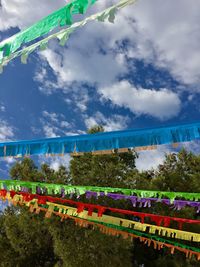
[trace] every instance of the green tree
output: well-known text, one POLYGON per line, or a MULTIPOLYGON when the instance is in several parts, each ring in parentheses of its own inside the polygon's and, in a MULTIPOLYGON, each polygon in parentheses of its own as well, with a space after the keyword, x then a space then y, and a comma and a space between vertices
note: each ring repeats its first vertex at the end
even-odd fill
POLYGON ((200 156, 187 151, 183 149, 177 154, 173 153, 166 155, 164 163, 159 166, 157 171, 155 171, 155 178, 153 181, 153 185, 155 188, 159 188, 159 190, 171 191, 190 192, 200 192, 200 156))
MULTIPOLYGON (((74 156, 70 162, 70 172, 73 185, 88 185, 99 186, 122 187, 127 187, 130 181, 130 176, 133 180, 134 175, 138 173, 136 169, 135 162, 137 155, 136 153, 130 150, 129 152, 123 153, 119 153, 116 151, 115 153, 108 155, 92 155, 92 153, 84 153, 84 155, 78 156, 74 156), (128 179, 128 182, 125 180, 128 179)), ((92 134, 96 133, 100 131, 102 132, 104 131, 102 126, 96 126, 88 130, 88 133, 92 134)))
POLYGON ((49 222, 49 230, 53 236, 54 246, 54 250, 55 254, 59 256, 60 260, 57 266, 76 267, 80 266, 83 267, 89 267, 87 266, 96 267, 116 267, 114 266, 125 267, 123 266, 131 267, 132 265, 131 257, 132 257, 131 249, 131 245, 130 241, 115 237, 107 236, 101 233, 97 230, 85 229, 75 225, 74 222, 69 220, 61 224, 58 218, 52 218, 49 222))
POLYGON ((19 266, 26 266, 27 262, 29 266, 52 266, 56 262, 56 258, 53 251, 53 245, 52 238, 49 232, 45 222, 43 214, 35 215, 37 214, 32 214, 25 208, 16 208, 5 213, 5 218, 4 225, 7 237, 10 243, 11 248, 19 255, 16 258, 18 262, 19 266))
POLYGON ((39 172, 37 167, 32 159, 28 158, 24 158, 23 160, 16 162, 14 166, 10 169, 10 175, 12 179, 27 181, 39 181, 42 177, 42 173, 39 172))
POLYGON ((36 165, 32 159, 28 158, 24 158, 24 159, 16 163, 10 170, 10 177, 13 179, 18 180, 29 181, 33 181, 53 183, 59 183, 64 184, 69 183, 70 179, 70 177, 68 171, 66 167, 61 165, 57 170, 52 169, 48 164, 44 163, 42 164, 40 170, 36 165))

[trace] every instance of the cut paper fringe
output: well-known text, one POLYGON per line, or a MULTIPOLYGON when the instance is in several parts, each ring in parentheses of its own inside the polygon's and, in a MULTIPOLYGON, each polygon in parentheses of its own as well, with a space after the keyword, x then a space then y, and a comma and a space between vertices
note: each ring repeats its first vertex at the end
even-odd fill
MULTIPOLYGON (((107 192, 106 197, 112 198, 114 200, 130 200, 133 206, 134 207, 138 207, 142 208, 142 207, 146 208, 150 208, 152 206, 152 202, 155 203, 161 203, 167 205, 172 205, 170 199, 149 198, 143 198, 135 196, 129 196, 121 194, 112 193, 108 193, 107 192)), ((199 213, 200 211, 200 202, 194 201, 178 200, 174 200, 173 202, 173 206, 174 210, 178 210, 178 211, 187 206, 192 207, 197 209, 197 213, 199 213)), ((92 197, 96 198, 105 196, 105 194, 104 192, 100 192, 99 194, 96 192, 88 191, 85 193, 87 199, 91 199, 92 197)))
MULTIPOLYGON (((115 225, 133 229, 140 231, 146 232, 147 231, 151 234, 156 234, 167 237, 195 242, 200 242, 200 234, 183 231, 164 227, 147 224, 121 218, 105 215, 99 216, 99 214, 94 212, 90 209, 87 211, 85 211, 81 204, 79 207, 80 209, 75 208, 54 203, 50 202, 44 202, 40 205, 48 205, 48 211, 45 217, 50 217, 53 212, 57 209, 60 213, 67 214, 71 216, 75 216, 79 218, 87 219, 92 218, 91 219, 96 221, 100 221, 104 223, 110 223, 115 225)), ((25 198, 20 194, 15 194, 15 192, 8 192, 7 193, 5 189, 4 192, 1 192, 1 198, 5 200, 6 199, 11 202, 15 205, 20 204, 24 204, 30 206, 30 204, 34 203, 34 208, 39 212, 40 207, 38 201, 38 199, 27 200, 25 196, 25 198)))
POLYGON ((109 235, 116 236, 121 236, 125 239, 130 238, 131 240, 134 239, 139 239, 140 242, 143 242, 149 246, 153 244, 154 248, 159 250, 165 247, 170 249, 172 255, 173 253, 174 255, 175 250, 185 253, 187 258, 192 258, 192 256, 196 256, 197 260, 200 260, 200 249, 183 244, 175 242, 158 237, 154 235, 150 235, 146 233, 142 233, 132 229, 128 229, 124 227, 105 223, 101 222, 95 222, 91 220, 86 220, 65 214, 64 214, 60 212, 52 211, 52 207, 49 215, 49 210, 43 207, 38 207, 38 205, 32 204, 28 203, 30 204, 26 204, 30 207, 30 211, 38 214, 40 211, 44 211, 47 215, 45 217, 49 218, 52 214, 54 214, 60 217, 61 217, 61 221, 65 220, 66 219, 70 219, 74 220, 76 225, 87 228, 87 227, 92 226, 94 230, 95 229, 99 229, 102 233, 109 235))
MULTIPOLYGON (((103 21, 107 20, 112 23, 114 22, 115 14, 119 9, 123 8, 128 5, 133 4, 137 0, 122 0, 117 4, 110 7, 83 20, 84 21, 74 23, 71 27, 62 30, 49 36, 48 37, 29 46, 24 48, 21 50, 11 54, 8 51, 4 57, 0 49, 1 57, 0 64, 1 72, 3 71, 3 67, 7 65, 13 59, 20 56, 22 63, 26 63, 29 54, 30 54, 38 48, 40 48, 43 50, 47 47, 48 43, 51 39, 59 39, 60 45, 64 45, 68 39, 71 33, 78 28, 83 26, 89 22, 95 20, 103 22, 103 21)), ((76 5, 78 2, 81 6, 85 7, 89 5, 87 0, 76 0, 68 5, 75 7, 75 11, 71 10, 74 12, 79 12, 79 5, 77 8, 76 5)), ((60 24, 56 16, 54 23, 54 28, 60 24)), ((24 40, 19 37, 20 42, 16 42, 15 46, 19 48, 19 44, 24 40)), ((8 43, 15 40, 14 36, 4 42, 8 43)), ((65 11, 66 8, 70 13, 69 7, 67 6, 57 12, 65 11)), ((5 49, 5 45, 3 41, 2 45, 2 49, 5 49)), ((40 32, 45 32, 43 31, 40 28, 40 32)), ((12 49, 13 52, 17 49, 12 49)), ((10 52, 10 45, 8 50, 10 52)), ((92 1, 93 4, 96 1, 92 1)), ((48 17, 44 19, 49 19, 48 17)), ((61 15, 59 14, 58 18, 61 15)), ((66 14, 64 18, 66 18, 66 14)))
MULTIPOLYGON (((178 228, 182 230, 182 226, 184 223, 193 224, 200 224, 200 220, 196 220, 180 218, 175 217, 163 216, 159 215, 133 211, 114 208, 92 204, 85 203, 61 198, 58 198, 50 196, 42 196, 37 194, 33 194, 22 192, 18 192, 12 191, 11 190, 10 195, 12 198, 20 196, 21 197, 22 196, 24 201, 33 201, 31 200, 37 199, 38 204, 45 204, 48 202, 56 203, 69 204, 77 207, 77 213, 81 213, 82 211, 87 210, 88 211, 88 215, 91 216, 94 211, 98 211, 98 217, 100 217, 107 211, 113 212, 114 213, 127 215, 137 217, 135 218, 140 218, 140 223, 144 223, 146 218, 148 218, 157 225, 159 226, 163 225, 165 227, 169 227, 171 222, 177 222, 178 224, 178 228)), ((5 196, 8 192, 5 190, 0 190, 0 196, 5 196)))
MULTIPOLYGON (((134 238, 139 238, 140 242, 145 242, 149 244, 147 245, 154 244, 154 249, 158 249, 159 250, 164 247, 167 246, 165 247, 171 248, 171 253, 174 252, 175 248, 180 251, 185 252, 187 257, 191 258, 192 255, 196 255, 197 259, 200 260, 200 249, 193 247, 187 246, 187 245, 175 242, 158 237, 154 235, 150 235, 146 233, 142 233, 132 229, 128 229, 122 226, 118 226, 101 222, 94 221, 90 220, 87 220, 76 217, 66 214, 61 213, 59 212, 54 211, 51 213, 61 217, 61 222, 65 219, 72 219, 75 221, 76 225, 78 225, 82 227, 94 226, 94 228, 92 229, 99 228, 102 233, 115 236, 121 236, 126 239, 129 238, 133 239, 134 238), (156 247, 154 242, 156 239, 157 245, 156 247)), ((39 207, 40 211, 44 211, 44 212, 48 213, 48 209, 47 209, 43 207, 39 207)), ((36 212, 38 213, 34 207, 31 212, 36 212)))
MULTIPOLYGON (((54 184, 39 182, 32 182, 16 180, 0 180, 0 189, 4 189, 18 191, 30 190, 34 194, 38 192, 44 192, 49 195, 54 195, 58 194, 63 196, 68 195, 76 194, 78 196, 82 195, 89 192, 94 192, 91 194, 96 196, 94 197, 102 196, 106 196, 118 199, 120 199, 122 194, 126 197, 132 198, 134 203, 135 196, 138 199, 158 198, 157 199, 158 202, 162 202, 162 198, 168 198, 168 201, 163 200, 164 203, 167 204, 179 203, 176 199, 183 199, 191 201, 191 203, 187 201, 189 206, 199 207, 199 202, 196 202, 197 206, 194 202, 200 200, 200 193, 180 192, 155 191, 143 190, 132 189, 120 188, 104 187, 86 186, 78 186, 58 184, 54 184), (121 194, 115 194, 120 192, 121 194)), ((180 203, 179 208, 183 207, 187 203, 180 200, 180 203)))
MULTIPOLYGON (((32 41, 48 33, 55 28, 60 26, 71 25, 72 23, 72 14, 84 14, 87 10, 90 5, 95 3, 97 0, 74 0, 68 4, 60 9, 54 12, 41 20, 30 27, 1 42, 0 45, 0 64, 4 60, 4 56, 9 58, 17 50, 24 44, 32 41)), ((26 64, 28 54, 23 52, 22 57, 22 62, 26 64)))
POLYGON ((170 144, 178 142, 185 142, 195 140, 200 138, 200 122, 197 123, 164 127, 157 128, 132 130, 109 132, 62 137, 41 139, 38 140, 22 141, 4 142, 0 143, 0 157, 14 157, 36 155, 42 154, 47 155, 53 155, 57 154, 62 155, 66 153, 78 152, 91 152, 105 150, 109 150, 125 148, 129 148, 144 147, 152 145, 157 145, 170 144))

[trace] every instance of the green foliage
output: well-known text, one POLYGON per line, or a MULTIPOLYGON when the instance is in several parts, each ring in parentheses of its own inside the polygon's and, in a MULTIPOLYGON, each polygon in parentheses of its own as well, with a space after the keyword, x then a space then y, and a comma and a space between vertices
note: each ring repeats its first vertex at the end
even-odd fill
POLYGON ((121 238, 112 237, 104 235, 97 231, 90 229, 84 229, 78 226, 75 226, 73 222, 69 220, 62 224, 58 220, 58 218, 53 218, 49 223, 49 231, 50 231, 54 241, 54 248, 55 254, 59 256, 60 260, 60 266, 85 267, 91 266, 92 267, 97 267, 95 266, 103 267, 105 266, 110 267, 117 266, 121 267, 125 266, 130 267, 132 266, 131 261, 131 257, 130 242, 121 238))
MULTIPOLYGON (((68 184, 70 180, 69 174, 68 171, 65 166, 59 166, 59 169, 56 171, 52 169, 46 164, 45 163, 41 165, 41 171, 43 179, 44 182, 62 184, 68 184)), ((41 179, 40 180, 41 182, 41 179)))
POLYGON ((42 164, 40 169, 36 166, 33 160, 29 158, 24 158, 23 160, 16 163, 10 170, 10 177, 15 180, 32 181, 40 181, 51 183, 60 183, 62 184, 69 183, 70 179, 68 171, 65 166, 59 166, 59 168, 56 172, 53 168, 52 170, 49 165, 45 163, 42 164))
POLYGON ((155 172, 155 178, 153 182, 154 187, 164 191, 172 191, 195 192, 200 192, 200 156, 187 151, 184 149, 177 154, 173 153, 166 156, 164 163, 159 166, 158 171, 155 172))
POLYGON ((39 172, 37 167, 32 159, 28 158, 24 158, 23 160, 16 163, 10 170, 10 174, 11 178, 18 180, 29 181, 39 181, 40 178, 42 178, 42 174, 39 172))
POLYGON ((13 259, 16 259, 18 255, 11 246, 10 243, 9 239, 8 239, 5 227, 5 216, 4 214, 0 214, 0 256, 1 262, 0 266, 5 267, 10 267, 14 266, 15 260, 13 259))
POLYGON ((127 153, 119 153, 121 154, 116 153, 109 155, 92 155, 91 153, 87 153, 81 156, 76 156, 71 160, 70 165, 70 172, 73 185, 90 185, 99 186, 122 187, 126 187, 128 183, 127 183, 126 179, 128 179, 133 173, 137 173, 135 166, 135 161, 136 155, 131 151, 127 153))
POLYGON ((144 247, 144 244, 142 244, 138 241, 136 241, 133 249, 134 259, 134 267, 141 267, 142 265, 145 267, 194 267, 198 267, 200 263, 195 260, 188 260, 183 253, 176 251, 174 255, 171 255, 169 250, 165 248, 163 249, 159 252, 152 247, 144 247))
POLYGON ((17 266, 21 267, 25 266, 36 267, 34 266, 43 267, 42 266, 46 267, 53 266, 56 261, 56 258, 53 252, 53 247, 52 238, 49 233, 42 215, 30 214, 26 209, 22 208, 16 208, 8 208, 5 212, 1 217, 1 228, 2 236, 0 240, 0 250, 1 266, 17 266))
MULTIPOLYGON (((117 153, 117 150, 115 153, 108 155, 93 155, 90 153, 85 153, 81 156, 74 156, 70 162, 70 173, 73 185, 90 185, 99 186, 122 187, 130 187, 131 182, 134 183, 133 176, 136 176, 139 172, 136 170, 135 161, 138 155, 134 152, 130 151, 127 153, 117 153), (130 181, 130 176, 131 178, 132 181, 130 181)), ((104 131, 103 127, 98 125, 88 130, 88 133, 92 134, 104 131)))
POLYGON ((89 134, 93 134, 97 133, 104 132, 104 129, 102 125, 96 125, 94 126, 89 129, 88 129, 87 133, 89 134))

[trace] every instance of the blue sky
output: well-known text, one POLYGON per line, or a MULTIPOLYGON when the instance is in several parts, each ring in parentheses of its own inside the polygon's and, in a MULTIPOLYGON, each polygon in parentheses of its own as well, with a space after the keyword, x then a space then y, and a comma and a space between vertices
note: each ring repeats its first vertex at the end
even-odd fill
MULTIPOLYGON (((60 47, 57 41, 52 41, 44 52, 38 51, 29 56, 27 65, 21 64, 18 58, 8 65, 0 76, 0 140, 13 140, 60 136, 84 133, 88 127, 101 123, 107 131, 132 128, 141 128, 199 121, 200 110, 199 106, 200 56, 199 40, 200 36, 200 3, 194 0, 169 0, 164 2, 160 0, 138 0, 136 4, 122 10, 118 13, 114 24, 96 22, 92 22, 71 35, 65 47, 60 47)), ((51 12, 65 5, 66 1, 34 0, 2 0, 0 12, 0 41, 25 28, 51 12)), ((164 146, 155 151, 142 152, 137 164, 140 169, 153 167, 162 161, 165 152, 171 151, 172 148, 164 146)), ((57 157, 45 159, 44 157, 39 157, 39 161, 48 160, 52 167, 56 168, 61 164, 68 164, 69 156, 62 158, 57 157)), ((103 9, 116 1, 99 0, 88 12, 86 16, 103 9)), ((13 159, 2 159, 0 166, 0 177, 8 177, 8 168, 14 163, 13 159)), ((198 143, 186 144, 187 148, 197 151, 198 143)), ((75 19, 81 19, 80 15, 75 19)))

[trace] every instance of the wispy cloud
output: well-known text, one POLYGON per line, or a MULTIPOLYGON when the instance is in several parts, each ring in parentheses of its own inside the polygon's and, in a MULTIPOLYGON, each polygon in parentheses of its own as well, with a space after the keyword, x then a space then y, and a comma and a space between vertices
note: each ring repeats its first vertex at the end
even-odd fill
POLYGON ((68 134, 69 131, 70 133, 73 126, 73 124, 68 122, 69 121, 65 120, 65 116, 62 114, 61 113, 49 112, 45 110, 42 113, 42 117, 40 120, 42 124, 43 130, 44 133, 46 137, 54 137, 68 134))
POLYGON ((101 125, 104 127, 105 131, 110 131, 119 130, 127 128, 128 122, 129 122, 129 118, 128 116, 116 115, 117 114, 109 116, 111 117, 105 116, 100 112, 97 112, 92 116, 85 115, 85 124, 88 129, 92 127, 97 125, 101 125))
POLYGON ((0 141, 4 141, 12 139, 14 136, 14 127, 8 124, 8 122, 4 120, 0 119, 0 141))
POLYGON ((43 156, 39 156, 39 161, 41 164, 44 163, 49 164, 49 165, 53 170, 57 171, 61 165, 66 167, 67 168, 69 167, 70 157, 69 155, 65 155, 61 157, 60 156, 48 157, 43 156))

